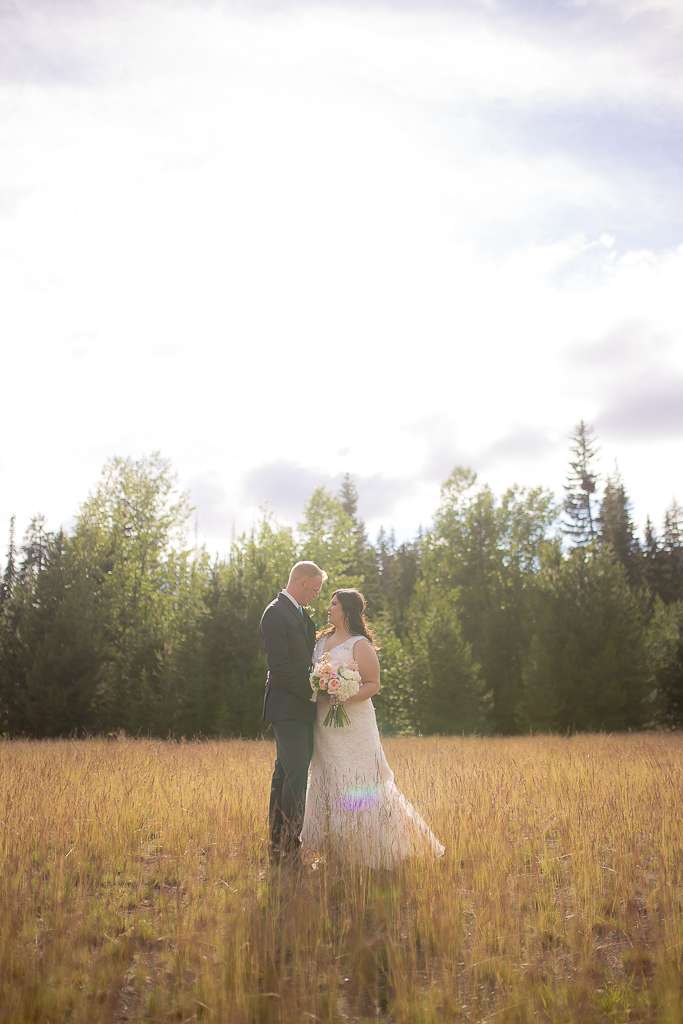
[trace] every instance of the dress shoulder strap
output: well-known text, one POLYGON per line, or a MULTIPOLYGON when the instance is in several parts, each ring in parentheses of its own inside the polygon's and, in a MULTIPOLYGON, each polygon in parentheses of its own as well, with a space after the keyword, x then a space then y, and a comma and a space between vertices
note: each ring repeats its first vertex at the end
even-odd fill
MULTIPOLYGON (((354 635, 348 638, 340 644, 336 645, 330 649, 330 652, 344 650, 348 649, 352 651, 355 644, 358 640, 365 639, 362 635, 354 635)), ((321 636, 316 645, 316 650, 320 644, 320 649, 321 655, 324 648, 325 640, 325 636, 321 636)))

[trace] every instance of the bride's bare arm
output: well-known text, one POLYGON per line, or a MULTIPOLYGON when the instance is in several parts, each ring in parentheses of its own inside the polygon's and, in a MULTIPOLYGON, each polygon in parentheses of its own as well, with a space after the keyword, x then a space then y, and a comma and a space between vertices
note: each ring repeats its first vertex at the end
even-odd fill
POLYGON ((380 667, 375 649, 367 639, 363 638, 354 643, 353 653, 361 678, 361 685, 358 693, 346 700, 343 704, 348 704, 368 699, 380 691, 380 667))

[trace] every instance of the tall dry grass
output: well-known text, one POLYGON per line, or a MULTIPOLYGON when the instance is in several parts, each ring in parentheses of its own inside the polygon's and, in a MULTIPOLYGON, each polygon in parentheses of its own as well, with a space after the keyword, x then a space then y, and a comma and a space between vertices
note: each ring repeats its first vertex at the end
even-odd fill
POLYGON ((417 1024, 448 1021, 683 1021, 683 737, 665 735, 559 738, 386 740, 385 748, 399 784, 447 848, 441 861, 409 864, 393 874, 347 869, 329 860, 303 872, 271 870, 266 859, 266 806, 274 748, 265 742, 174 743, 127 741, 0 742, 0 823, 2 842, 0 953, 0 1020, 4 1022, 215 1021, 240 1023, 392 1020, 417 1024))

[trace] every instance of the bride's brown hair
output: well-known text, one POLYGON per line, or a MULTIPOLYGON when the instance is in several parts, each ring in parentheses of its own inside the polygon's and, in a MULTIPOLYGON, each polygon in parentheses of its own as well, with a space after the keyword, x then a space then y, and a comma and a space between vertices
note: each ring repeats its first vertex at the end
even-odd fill
MULTIPOLYGON (((364 596, 357 589, 345 588, 334 591, 331 596, 339 599, 344 615, 344 626, 352 636, 364 636, 376 648, 372 632, 369 628, 365 619, 366 603, 364 596)), ((323 630, 320 635, 326 635, 334 631, 334 627, 332 626, 327 629, 323 630)))

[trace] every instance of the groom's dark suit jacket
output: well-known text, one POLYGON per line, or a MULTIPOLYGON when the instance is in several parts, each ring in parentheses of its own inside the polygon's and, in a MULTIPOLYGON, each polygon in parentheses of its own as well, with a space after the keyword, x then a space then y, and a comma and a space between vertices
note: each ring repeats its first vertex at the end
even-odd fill
POLYGON ((309 677, 312 655, 315 642, 315 626, 308 613, 301 614, 295 605, 283 592, 265 609, 260 624, 261 637, 268 664, 268 673, 263 710, 263 721, 270 722, 289 720, 312 721, 316 718, 316 704, 311 702, 312 693, 309 677))

